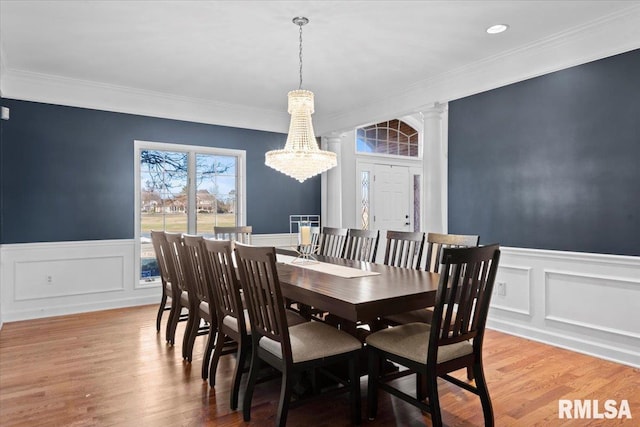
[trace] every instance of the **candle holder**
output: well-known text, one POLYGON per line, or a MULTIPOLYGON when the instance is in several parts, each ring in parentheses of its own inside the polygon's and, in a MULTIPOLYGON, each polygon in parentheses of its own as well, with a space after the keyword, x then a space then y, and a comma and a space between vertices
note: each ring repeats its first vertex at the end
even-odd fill
POLYGON ((317 251, 318 247, 317 240, 318 233, 312 232, 318 227, 312 227, 311 221, 299 221, 298 226, 298 244, 296 248, 298 255, 292 262, 300 264, 317 263, 318 262, 314 255, 317 251))

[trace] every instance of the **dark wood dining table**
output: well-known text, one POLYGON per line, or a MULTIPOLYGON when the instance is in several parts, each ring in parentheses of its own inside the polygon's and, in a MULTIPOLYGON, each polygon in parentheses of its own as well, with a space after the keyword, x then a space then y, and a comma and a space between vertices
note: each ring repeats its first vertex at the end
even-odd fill
MULTIPOLYGON (((352 323, 373 323, 380 317, 433 306, 439 281, 439 274, 418 270, 395 267, 374 263, 346 260, 339 258, 316 256, 318 261, 381 273, 376 275, 362 277, 346 278, 286 263, 278 262, 277 269, 283 295, 287 298, 332 314, 352 323)), ((286 251, 278 251, 286 254, 286 251)))

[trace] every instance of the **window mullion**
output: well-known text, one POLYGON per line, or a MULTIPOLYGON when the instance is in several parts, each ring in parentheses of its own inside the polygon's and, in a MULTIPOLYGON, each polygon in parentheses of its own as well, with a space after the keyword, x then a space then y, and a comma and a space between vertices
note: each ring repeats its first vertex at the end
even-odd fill
POLYGON ((188 205, 187 225, 188 233, 195 234, 196 232, 197 209, 196 202, 196 156, 195 152, 191 151, 188 154, 188 178, 187 189, 188 205))

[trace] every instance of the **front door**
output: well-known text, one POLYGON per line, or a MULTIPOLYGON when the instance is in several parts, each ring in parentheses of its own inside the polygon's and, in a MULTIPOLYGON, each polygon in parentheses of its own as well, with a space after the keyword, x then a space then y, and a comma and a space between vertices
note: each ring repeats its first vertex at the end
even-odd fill
POLYGON ((402 231, 412 231, 413 229, 411 222, 411 208, 409 177, 409 168, 405 166, 400 166, 376 164, 374 167, 374 176, 372 188, 373 216, 372 229, 402 231))

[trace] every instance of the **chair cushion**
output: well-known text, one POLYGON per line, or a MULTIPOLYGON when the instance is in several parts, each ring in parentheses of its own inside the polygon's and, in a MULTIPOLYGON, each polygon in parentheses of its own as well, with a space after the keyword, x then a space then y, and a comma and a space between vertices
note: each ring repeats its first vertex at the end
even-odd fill
MULTIPOLYGON (((427 355, 429 344, 429 337, 431 326, 424 323, 417 322, 389 328, 373 333, 366 338, 366 344, 382 350, 412 360, 416 362, 425 364, 427 360, 427 355)), ((463 342, 442 346, 438 349, 437 363, 441 363, 470 354, 474 351, 472 345, 468 340, 463 342)))
POLYGON ((299 314, 294 311, 287 309, 285 311, 288 325, 291 326, 309 322, 309 320, 308 320, 299 314))
MULTIPOLYGON (((234 331, 238 332, 238 322, 237 318, 229 315, 228 315, 223 318, 223 324, 234 331)), ((248 310, 243 310, 244 314, 246 330, 247 335, 251 334, 249 317, 248 310)))
MULTIPOLYGON (((305 318, 298 314, 290 310, 285 310, 287 318, 288 325, 291 326, 299 324, 309 322, 305 318)), ((228 315, 223 318, 223 324, 233 330, 238 332, 238 323, 237 318, 228 315)), ((251 335, 249 315, 247 309, 243 310, 244 314, 246 330, 247 334, 251 335)))
MULTIPOLYGON (((295 363, 313 360, 320 359, 353 351, 360 349, 362 345, 360 341, 351 335, 320 322, 312 321, 289 327, 289 331, 293 361, 295 363)), ((259 346, 282 359, 281 345, 280 343, 266 337, 262 337, 259 342, 259 346)))
POLYGON ((199 305, 199 307, 200 311, 207 314, 208 315, 210 315, 209 310, 209 306, 208 302, 204 301, 201 301, 199 305))
POLYGON ((180 297, 182 305, 186 307, 189 307, 189 299, 188 292, 186 291, 182 291, 180 297))

